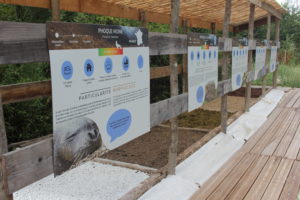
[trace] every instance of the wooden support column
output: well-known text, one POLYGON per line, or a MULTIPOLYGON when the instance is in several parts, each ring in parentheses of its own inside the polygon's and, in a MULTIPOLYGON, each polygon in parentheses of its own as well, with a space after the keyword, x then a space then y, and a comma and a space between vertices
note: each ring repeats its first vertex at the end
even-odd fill
MULTIPOLYGON (((182 85, 183 93, 188 92, 188 67, 187 69, 188 63, 187 58, 187 54, 183 54, 182 67, 182 85)), ((188 20, 183 20, 182 26, 183 30, 183 34, 187 34, 188 30, 188 20)))
MULTIPOLYGON (((221 131, 224 133, 228 132, 227 131, 227 120, 228 116, 227 107, 227 94, 221 97, 221 131)), ((230 0, 226 0, 225 11, 224 17, 223 32, 223 36, 224 38, 228 38, 229 36, 229 30, 231 11, 231 5, 232 1, 230 0)), ((222 80, 224 80, 228 79, 228 62, 230 54, 229 52, 223 52, 222 63, 222 80)))
MULTIPOLYGON (((174 175, 175 173, 176 161, 177 154, 178 134, 178 124, 177 117, 170 119, 171 126, 170 124, 171 134, 171 142, 169 150, 168 163, 168 174, 170 175, 174 175)), ((177 60, 177 56, 175 55, 170 55, 169 63, 170 65, 171 72, 170 76, 170 80, 171 96, 177 96, 178 94, 178 78, 177 69, 178 65, 177 60)), ((180 4, 180 0, 171 0, 171 11, 170 32, 173 33, 178 33, 179 17, 180 4)))
POLYGON ((3 179, 3 174, 6 172, 4 172, 2 167, 3 165, 1 157, 1 155, 7 152, 8 152, 7 137, 6 133, 4 117, 3 110, 2 98, 0 95, 0 200, 12 200, 13 198, 13 196, 6 193, 5 187, 3 179))
POLYGON ((60 21, 60 0, 51 0, 52 17, 52 21, 60 21))
MULTIPOLYGON (((267 49, 266 59, 265 63, 265 74, 262 79, 262 95, 264 98, 266 91, 266 83, 267 73, 269 72, 270 56, 271 50, 269 49, 267 49), (268 70, 266 70, 267 69, 268 67, 268 70)), ((266 39, 269 45, 271 34, 271 15, 269 14, 267 18, 267 28, 266 39)))
POLYGON ((214 23, 211 23, 211 32, 212 34, 216 34, 216 23, 212 22, 214 23))
POLYGON ((147 28, 148 24, 146 12, 145 11, 141 11, 140 14, 140 19, 141 25, 142 27, 147 28))
MULTIPOLYGON (((275 39, 277 46, 280 40, 280 19, 276 18, 275 25, 275 39)), ((278 64, 276 69, 273 73, 273 88, 276 88, 277 86, 277 82, 278 70, 279 66, 278 64)), ((277 49, 277 59, 278 57, 278 55, 279 49, 277 49)), ((278 61, 278 59, 276 60, 278 61)))
MULTIPOLYGON (((251 50, 249 50, 248 57, 248 67, 247 71, 248 77, 247 75, 248 79, 246 81, 245 101, 245 111, 248 112, 249 112, 250 103, 251 93, 251 82, 249 81, 249 77, 251 70, 252 72, 253 66, 253 51, 251 50)), ((255 10, 255 6, 254 4, 250 4, 249 24, 248 31, 248 38, 249 40, 253 40, 254 38, 254 22, 255 10)))

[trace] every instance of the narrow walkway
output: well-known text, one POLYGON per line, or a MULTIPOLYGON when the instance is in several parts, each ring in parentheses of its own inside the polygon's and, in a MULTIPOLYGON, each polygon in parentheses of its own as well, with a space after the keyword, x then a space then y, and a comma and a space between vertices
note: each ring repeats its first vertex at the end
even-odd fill
POLYGON ((231 159, 192 196, 189 200, 230 200, 234 199, 239 200, 243 199, 250 200, 296 200, 300 187, 300 108, 300 89, 294 89, 289 92, 281 102, 274 110, 264 124, 231 159))

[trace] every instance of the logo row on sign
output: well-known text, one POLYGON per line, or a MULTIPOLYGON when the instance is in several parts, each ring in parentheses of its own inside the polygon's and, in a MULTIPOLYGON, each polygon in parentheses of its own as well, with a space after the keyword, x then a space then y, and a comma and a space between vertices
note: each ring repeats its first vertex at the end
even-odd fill
MULTIPOLYGON (((215 60, 217 57, 217 52, 215 51, 205 51, 205 49, 202 53, 202 59, 205 60, 208 58, 209 59, 211 59, 213 57, 215 60)), ((201 55, 200 51, 197 51, 197 55, 196 56, 197 56, 197 60, 200 60, 201 59, 201 55)), ((190 57, 193 62, 195 55, 193 54, 195 54, 194 51, 192 51, 190 57)))
MULTIPOLYGON (((62 63, 61 72, 61 73, 64 79, 67 80, 71 79, 73 75, 74 67, 73 69, 73 64, 69 61, 65 61, 62 63)), ((94 67, 94 63, 91 59, 87 59, 84 63, 83 65, 83 69, 84 73, 87 77, 91 77, 93 75, 95 66, 94 67)), ((106 57, 104 61, 103 67, 106 73, 109 74, 113 71, 114 66, 113 61, 110 57, 106 57)), ((129 58, 126 56, 125 55, 122 59, 122 67, 124 71, 125 72, 129 70, 130 66, 131 63, 129 58)), ((142 69, 144 65, 144 60, 142 56, 140 55, 139 55, 136 60, 136 64, 139 69, 142 69)))

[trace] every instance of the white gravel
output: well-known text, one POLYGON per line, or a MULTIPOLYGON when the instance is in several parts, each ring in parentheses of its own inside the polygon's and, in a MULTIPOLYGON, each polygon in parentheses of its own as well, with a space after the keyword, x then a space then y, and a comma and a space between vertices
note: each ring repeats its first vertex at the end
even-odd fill
POLYGON ((101 164, 90 161, 74 169, 69 171, 62 175, 55 178, 51 175, 20 190, 14 193, 14 200, 115 200, 119 198, 131 189, 150 176, 142 172, 125 168, 101 164))

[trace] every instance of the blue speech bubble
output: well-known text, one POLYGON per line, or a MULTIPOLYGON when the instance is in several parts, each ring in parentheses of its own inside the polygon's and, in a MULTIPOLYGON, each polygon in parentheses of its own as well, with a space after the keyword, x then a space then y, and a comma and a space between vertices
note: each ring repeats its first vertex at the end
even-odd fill
POLYGON ((62 64, 61 71, 62 75, 65 80, 68 80, 72 77, 73 73, 73 67, 71 62, 67 61, 66 61, 62 64))
POLYGON ((236 85, 239 86, 241 85, 241 75, 239 73, 236 77, 236 85))
POLYGON ((200 53, 201 52, 197 51, 197 58, 198 62, 200 59, 200 53))
POLYGON ((142 69, 144 65, 144 60, 142 56, 143 55, 139 55, 137 60, 137 64, 139 69, 142 69))
POLYGON ((87 77, 88 75, 88 77, 92 76, 92 75, 94 71, 94 65, 92 60, 91 59, 87 59, 84 64, 84 71, 87 77))
POLYGON ((111 137, 110 143, 111 142, 113 142, 117 138, 125 134, 128 130, 131 124, 132 118, 131 113, 126 109, 121 109, 116 111, 110 116, 110 117, 107 123, 106 128, 107 132, 111 137))
POLYGON ((130 59, 126 56, 124 56, 122 62, 122 64, 124 71, 128 71, 130 63, 129 60, 130 59))
POLYGON ((113 63, 111 58, 109 57, 108 56, 105 60, 104 65, 105 72, 109 74, 110 73, 112 72, 113 67, 113 63))
POLYGON ((204 90, 203 86, 199 86, 197 90, 196 96, 197 100, 198 103, 202 103, 204 99, 204 90))

